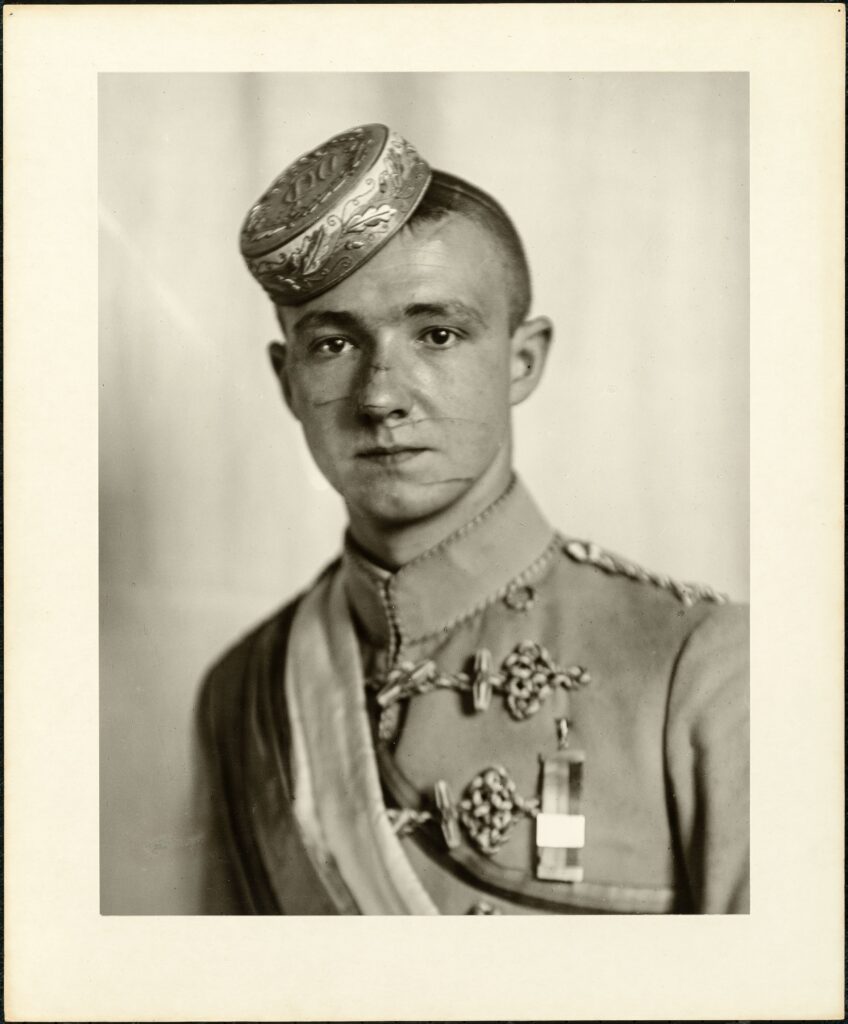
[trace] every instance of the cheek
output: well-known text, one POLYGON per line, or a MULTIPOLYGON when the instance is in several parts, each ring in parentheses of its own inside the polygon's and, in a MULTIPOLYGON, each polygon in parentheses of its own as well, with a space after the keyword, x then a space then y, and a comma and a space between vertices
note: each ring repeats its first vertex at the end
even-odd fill
POLYGON ((502 426, 509 420, 509 366, 506 359, 491 358, 485 362, 479 359, 463 364, 457 364, 440 382, 437 401, 445 412, 454 415, 458 422, 481 431, 488 431, 502 426))
POLYGON ((290 377, 290 382, 292 401, 292 410, 299 420, 304 421, 311 416, 322 415, 324 408, 349 396, 353 389, 355 374, 353 368, 343 364, 339 364, 331 367, 325 367, 318 371, 295 368, 290 377))
POLYGON ((348 406, 343 389, 329 381, 303 383, 293 380, 291 391, 291 411, 298 421, 309 449, 321 469, 326 472, 331 471, 338 444, 346 432, 344 418, 348 406))

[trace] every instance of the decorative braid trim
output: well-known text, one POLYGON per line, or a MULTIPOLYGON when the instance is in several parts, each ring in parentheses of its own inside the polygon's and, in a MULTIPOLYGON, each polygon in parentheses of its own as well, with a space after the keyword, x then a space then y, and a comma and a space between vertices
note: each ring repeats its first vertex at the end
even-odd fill
POLYGON ((397 658, 404 644, 404 639, 392 594, 392 585, 391 578, 379 582, 378 591, 383 611, 390 628, 389 662, 393 663, 397 658))
POLYGON ((687 607, 691 607, 698 601, 707 601, 719 604, 726 604, 729 600, 728 596, 702 584, 677 581, 665 575, 651 572, 632 562, 621 559, 592 542, 577 540, 558 535, 558 541, 563 552, 573 561, 591 566, 612 575, 622 575, 634 581, 650 583, 671 593, 687 607))

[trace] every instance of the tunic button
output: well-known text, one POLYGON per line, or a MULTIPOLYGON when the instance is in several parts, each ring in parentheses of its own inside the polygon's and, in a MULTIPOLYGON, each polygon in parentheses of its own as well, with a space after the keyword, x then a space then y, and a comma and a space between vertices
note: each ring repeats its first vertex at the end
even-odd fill
POLYGON ((529 610, 532 606, 535 600, 535 589, 531 586, 521 586, 511 585, 504 596, 504 603, 513 610, 521 612, 529 610))
POLYGON ((503 913, 500 910, 488 901, 484 900, 477 900, 466 913, 470 915, 494 915, 503 913))

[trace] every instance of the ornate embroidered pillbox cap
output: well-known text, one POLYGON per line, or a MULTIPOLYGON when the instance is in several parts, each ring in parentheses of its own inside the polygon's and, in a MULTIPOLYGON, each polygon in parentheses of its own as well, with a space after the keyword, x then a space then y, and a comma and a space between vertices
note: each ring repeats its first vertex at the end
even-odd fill
POLYGON ((277 177, 250 211, 241 230, 240 248, 250 271, 276 305, 294 305, 308 301, 335 286, 382 248, 410 218, 433 177, 429 166, 403 137, 383 124, 369 124, 347 130, 300 157, 277 177))

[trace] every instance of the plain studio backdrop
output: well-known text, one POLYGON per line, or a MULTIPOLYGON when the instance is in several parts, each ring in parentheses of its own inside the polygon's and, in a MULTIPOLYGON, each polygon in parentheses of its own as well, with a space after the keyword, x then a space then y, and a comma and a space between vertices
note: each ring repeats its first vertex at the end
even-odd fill
POLYGON ((248 208, 289 162, 343 129, 367 122, 386 122, 412 142, 432 165, 470 179, 502 201, 524 239, 534 281, 533 312, 551 316, 557 333, 540 391, 516 411, 517 469, 554 525, 675 577, 709 583, 742 601, 748 596, 748 84, 746 74, 297 74, 109 74, 100 76, 100 208, 101 912, 121 914, 191 914, 199 909, 204 818, 192 796, 193 709, 201 676, 224 648, 308 583, 339 549, 344 520, 341 502, 314 470, 297 426, 283 407, 265 350, 278 333, 271 306, 240 260, 237 234, 248 208))

